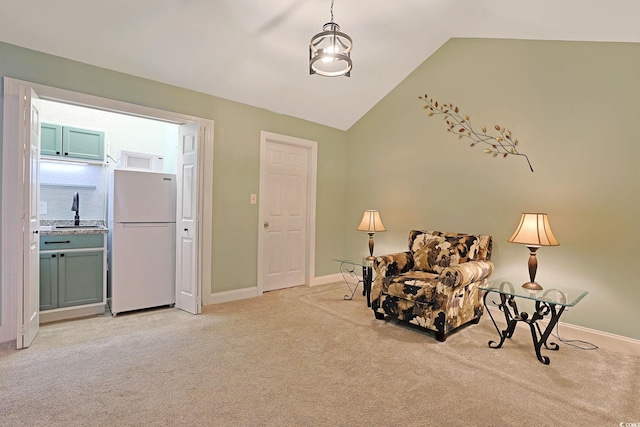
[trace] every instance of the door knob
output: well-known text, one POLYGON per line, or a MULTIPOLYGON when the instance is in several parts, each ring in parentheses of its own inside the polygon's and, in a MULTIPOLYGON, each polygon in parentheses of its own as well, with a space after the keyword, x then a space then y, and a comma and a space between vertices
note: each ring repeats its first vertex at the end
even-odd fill
POLYGON ((263 225, 264 228, 268 228, 269 226, 269 222, 267 221, 265 221, 263 225))

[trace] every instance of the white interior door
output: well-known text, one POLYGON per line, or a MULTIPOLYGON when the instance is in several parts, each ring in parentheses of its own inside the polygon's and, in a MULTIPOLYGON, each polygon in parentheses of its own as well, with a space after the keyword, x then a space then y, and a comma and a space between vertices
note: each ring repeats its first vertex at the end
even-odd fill
POLYGON ((176 230, 176 307, 190 313, 196 314, 201 311, 200 280, 198 273, 198 268, 200 220, 198 197, 198 159, 200 134, 198 121, 180 126, 179 133, 177 188, 176 230))
POLYGON ((263 142, 261 158, 261 197, 260 206, 262 222, 261 227, 261 241, 259 245, 259 288, 262 292, 305 284, 306 278, 308 206, 309 148, 270 139, 263 142))
POLYGON ((21 330, 18 335, 18 348, 29 347, 33 341, 39 330, 39 173, 40 151, 40 103, 37 94, 31 89, 25 93, 25 112, 30 112, 25 117, 25 156, 24 187, 25 195, 23 200, 26 222, 24 228, 23 285, 21 330))

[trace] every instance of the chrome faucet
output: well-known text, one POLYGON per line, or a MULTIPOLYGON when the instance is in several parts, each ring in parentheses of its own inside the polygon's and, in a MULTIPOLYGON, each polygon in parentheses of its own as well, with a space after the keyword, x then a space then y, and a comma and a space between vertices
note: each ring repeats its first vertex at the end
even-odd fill
POLYGON ((74 223, 75 227, 80 225, 80 218, 79 214, 80 206, 80 201, 78 192, 74 192, 73 199, 71 209, 73 211, 75 211, 74 223))

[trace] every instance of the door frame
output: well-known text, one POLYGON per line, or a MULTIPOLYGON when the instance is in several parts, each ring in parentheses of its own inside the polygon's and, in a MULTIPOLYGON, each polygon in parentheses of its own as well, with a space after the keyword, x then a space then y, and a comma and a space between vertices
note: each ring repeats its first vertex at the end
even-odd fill
MULTIPOLYGON (((316 229, 316 199, 317 177, 317 141, 309 140, 265 131, 261 131, 260 138, 260 161, 259 184, 259 196, 266 194, 267 181, 266 151, 267 143, 272 142, 304 148, 308 151, 307 208, 307 217, 306 221, 307 231, 306 239, 305 282, 307 286, 311 284, 315 274, 315 251, 316 229)), ((265 289, 266 272, 264 266, 265 251, 267 250, 267 240, 263 231, 263 226, 266 216, 266 206, 259 197, 258 234, 257 279, 257 291, 259 296, 263 294, 265 289)))
MULTIPOLYGON (((199 121, 202 134, 200 138, 202 145, 202 166, 199 170, 199 182, 203 184, 199 191, 199 197, 202 203, 202 212, 200 232, 200 259, 210 260, 212 255, 213 189, 213 164, 214 124, 212 120, 167 111, 100 97, 11 78, 4 76, 3 142, 2 153, 2 192, 1 265, 2 306, 0 306, 0 343, 17 339, 18 325, 18 308, 23 304, 21 292, 22 286, 21 260, 22 248, 22 230, 24 219, 14 203, 23 199, 24 190, 19 171, 20 150, 19 107, 19 96, 21 88, 32 88, 41 99, 59 102, 177 124, 178 125, 199 121)), ((205 305, 212 299, 210 289, 203 294, 203 284, 210 284, 212 275, 211 262, 203 262, 199 264, 200 294, 205 305)))

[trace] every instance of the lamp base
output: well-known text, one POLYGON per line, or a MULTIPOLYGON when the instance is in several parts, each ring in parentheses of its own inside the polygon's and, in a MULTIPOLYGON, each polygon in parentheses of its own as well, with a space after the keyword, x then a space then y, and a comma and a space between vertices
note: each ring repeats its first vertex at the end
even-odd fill
POLYGON ((531 290, 541 290, 543 289, 541 285, 536 282, 527 282, 522 285, 523 288, 531 290))

